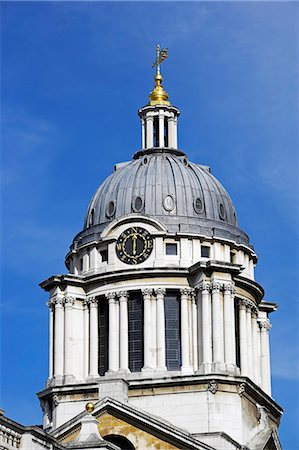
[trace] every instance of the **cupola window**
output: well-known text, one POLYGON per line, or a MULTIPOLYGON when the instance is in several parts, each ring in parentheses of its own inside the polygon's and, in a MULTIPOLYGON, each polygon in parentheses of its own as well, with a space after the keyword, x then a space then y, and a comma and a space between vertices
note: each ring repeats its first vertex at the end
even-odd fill
POLYGON ((167 143, 169 142, 168 137, 168 122, 166 118, 164 118, 164 146, 167 147, 168 147, 169 144, 167 143))
POLYGON ((154 134, 153 138, 154 141, 153 146, 155 147, 159 147, 159 120, 158 116, 156 116, 154 117, 153 126, 153 130, 154 134))

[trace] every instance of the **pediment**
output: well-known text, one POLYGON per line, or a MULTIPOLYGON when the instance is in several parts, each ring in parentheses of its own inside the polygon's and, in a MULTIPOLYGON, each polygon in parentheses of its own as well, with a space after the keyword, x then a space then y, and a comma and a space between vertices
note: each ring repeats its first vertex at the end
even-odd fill
MULTIPOLYGON (((96 403, 93 414, 97 419, 99 423, 99 431, 102 437, 108 440, 112 436, 121 436, 131 442, 135 449, 142 449, 147 448, 169 450, 175 450, 184 448, 184 450, 216 450, 211 447, 199 441, 188 433, 157 417, 149 414, 130 405, 122 403, 107 397, 96 403)), ((81 422, 88 412, 84 411, 52 432, 51 433, 61 445, 69 443, 78 436, 81 428, 81 422)))

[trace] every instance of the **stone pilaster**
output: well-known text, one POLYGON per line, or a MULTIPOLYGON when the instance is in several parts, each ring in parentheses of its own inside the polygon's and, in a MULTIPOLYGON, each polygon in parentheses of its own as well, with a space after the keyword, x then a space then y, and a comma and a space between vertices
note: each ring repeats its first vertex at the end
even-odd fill
POLYGON ((181 341, 182 365, 181 370, 185 373, 191 373, 193 372, 191 364, 190 352, 190 348, 189 329, 191 325, 189 319, 189 310, 188 312, 189 307, 188 303, 192 289, 188 288, 184 288, 180 290, 181 296, 181 341))
POLYGON ((90 315, 90 336, 89 359, 89 378, 95 378, 99 377, 98 370, 98 302, 96 298, 91 295, 88 299, 90 315))
POLYGON ((271 328, 270 320, 266 319, 259 319, 258 322, 260 329, 260 349, 261 353, 260 357, 261 361, 261 385, 263 390, 269 395, 271 395, 271 390, 270 367, 270 362, 269 339, 269 332, 271 328))
POLYGON ((64 364, 64 370, 65 382, 68 383, 73 382, 75 378, 73 371, 73 362, 74 358, 73 351, 73 319, 72 315, 73 311, 73 306, 75 301, 73 297, 69 296, 65 296, 63 299, 64 309, 64 355, 65 359, 64 364))
POLYGON ((111 292, 105 295, 108 300, 109 316, 109 349, 108 364, 110 372, 114 372, 118 370, 119 366, 119 362, 117 358, 118 353, 117 344, 117 329, 116 306, 116 292, 111 292))
POLYGON ((209 373, 211 369, 212 357, 212 333, 211 310, 210 283, 205 281, 200 284, 199 289, 201 293, 201 316, 200 314, 201 322, 201 331, 198 335, 202 342, 202 361, 203 369, 204 373, 209 373))
POLYGON ((54 334, 55 338, 54 343, 54 375, 55 379, 58 383, 62 382, 62 378, 64 373, 64 315, 63 302, 63 298, 57 295, 54 300, 55 307, 54 316, 55 329, 54 334))

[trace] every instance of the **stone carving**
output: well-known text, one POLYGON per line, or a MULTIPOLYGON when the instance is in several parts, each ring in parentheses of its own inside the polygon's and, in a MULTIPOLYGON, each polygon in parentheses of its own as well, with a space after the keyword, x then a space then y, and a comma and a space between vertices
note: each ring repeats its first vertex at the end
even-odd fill
POLYGON ((127 301, 129 296, 128 292, 126 291, 121 291, 117 293, 119 300, 120 301, 127 301))
POLYGON ((160 296, 164 297, 166 293, 166 289, 162 288, 156 288, 155 291, 156 296, 160 296))
POLYGON ((218 384, 215 380, 211 380, 208 384, 208 391, 212 393, 212 394, 216 394, 216 393, 218 389, 218 384))
POLYGON ((50 311, 53 311, 55 306, 55 302, 54 299, 51 299, 45 304, 49 307, 50 311))
POLYGON ((235 289, 233 283, 225 283, 224 282, 223 287, 224 292, 230 292, 228 293, 233 294, 235 293, 235 289))
POLYGON ((193 288, 183 288, 181 289, 180 290, 181 296, 187 296, 191 295, 194 290, 193 288))
POLYGON ((93 296, 89 296, 87 300, 88 303, 90 308, 92 307, 96 307, 98 303, 98 302, 97 298, 93 296))
POLYGON ((267 331, 267 332, 271 329, 271 325, 269 320, 267 319, 263 319, 261 320, 262 319, 258 320, 259 328, 260 326, 261 331, 267 331))
POLYGON ((237 387, 238 395, 239 393, 240 397, 244 395, 243 394, 245 393, 246 384, 244 383, 240 383, 237 387))
POLYGON ((53 300, 53 304, 56 306, 63 306, 63 299, 62 297, 58 297, 56 296, 53 300))
POLYGON ((212 292, 217 293, 219 293, 222 289, 223 285, 219 282, 212 282, 211 287, 212 292))
POLYGON ((142 289, 142 291, 143 297, 147 299, 150 298, 153 292, 153 289, 149 288, 144 288, 146 289, 142 289))
POLYGON ((57 407, 59 403, 59 398, 57 394, 54 394, 52 398, 52 402, 54 407, 57 407))
POLYGON ((63 302, 65 306, 73 306, 74 304, 74 298, 70 296, 66 296, 63 298, 63 302))
POLYGON ((106 299, 107 297, 108 302, 114 301, 116 298, 116 293, 114 292, 110 292, 106 294, 105 295, 106 299))
POLYGON ((210 291, 211 283, 209 282, 203 281, 199 286, 199 290, 202 291, 208 291, 208 292, 210 291))

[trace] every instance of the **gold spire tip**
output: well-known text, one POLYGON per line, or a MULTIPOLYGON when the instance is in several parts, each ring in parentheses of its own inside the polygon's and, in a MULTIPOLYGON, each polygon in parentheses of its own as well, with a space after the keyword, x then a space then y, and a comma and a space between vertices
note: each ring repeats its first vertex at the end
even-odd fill
POLYGON ((162 84, 163 78, 161 74, 160 67, 161 63, 168 57, 168 48, 161 48, 159 44, 157 44, 156 49, 156 61, 152 64, 152 68, 156 67, 156 74, 154 78, 155 83, 154 90, 150 93, 149 100, 150 100, 149 105, 170 105, 170 102, 168 100, 168 94, 164 89, 162 84))

